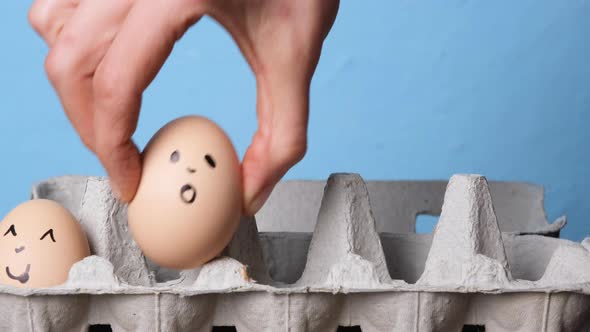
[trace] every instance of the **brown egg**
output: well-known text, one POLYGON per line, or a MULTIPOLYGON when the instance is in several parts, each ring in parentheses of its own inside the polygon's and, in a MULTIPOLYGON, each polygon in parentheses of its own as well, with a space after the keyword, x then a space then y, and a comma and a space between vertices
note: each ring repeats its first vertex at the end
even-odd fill
POLYGON ((221 128, 208 119, 197 116, 189 116, 172 121, 157 132, 143 151, 143 168, 141 180, 135 197, 128 207, 128 224, 135 240, 146 256, 163 267, 179 269, 186 269, 198 266, 217 256, 230 241, 239 223, 242 205, 242 194, 240 166, 238 157, 230 140, 221 128))
POLYGON ((0 283, 26 288, 43 287, 49 287, 62 284, 67 280, 69 271, 72 265, 90 254, 87 238, 78 222, 69 211, 54 201, 41 199, 26 202, 18 206, 8 214, 0 224, 0 254, 1 260, 0 283))

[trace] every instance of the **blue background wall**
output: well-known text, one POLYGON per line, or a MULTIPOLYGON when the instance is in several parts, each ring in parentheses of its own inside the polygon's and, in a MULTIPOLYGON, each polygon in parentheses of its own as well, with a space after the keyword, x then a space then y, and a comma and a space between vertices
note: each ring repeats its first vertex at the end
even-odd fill
MULTIPOLYGON (((327 41, 312 87, 309 150, 305 159, 288 173, 287 178, 325 178, 334 171, 357 172, 369 179, 444 179, 457 172, 482 173, 491 179, 527 181, 544 185, 547 189, 546 206, 551 220, 565 213, 570 221, 562 235, 577 241, 590 234, 590 192, 588 143, 590 134, 590 0, 470 1, 466 0, 426 1, 395 0, 361 1, 343 0, 334 28, 327 41)), ((68 174, 103 175, 100 163, 82 145, 61 111, 60 105, 44 74, 43 62, 47 49, 27 24, 26 13, 31 1, 0 1, 0 152, 0 216, 27 198, 31 183, 53 176, 68 174)), ((225 127, 242 155, 255 129, 255 84, 253 76, 228 34, 212 20, 205 18, 188 32, 146 94, 136 139, 142 147, 156 130, 170 120, 184 114, 200 113, 213 119, 225 127)))

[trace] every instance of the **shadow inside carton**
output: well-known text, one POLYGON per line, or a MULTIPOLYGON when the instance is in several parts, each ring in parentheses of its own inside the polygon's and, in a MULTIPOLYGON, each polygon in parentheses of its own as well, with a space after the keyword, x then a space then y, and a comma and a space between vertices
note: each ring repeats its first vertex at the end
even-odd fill
MULTIPOLYGON (((305 267, 309 247, 313 233, 277 232, 261 232, 260 236, 264 259, 272 279, 282 283, 291 284, 297 281, 301 276, 305 267)), ((432 234, 407 234, 381 233, 380 236, 390 276, 393 280, 402 280, 413 285, 419 279, 424 271, 426 261, 432 242, 432 234)), ((504 234, 503 240, 508 261, 513 278, 531 281, 537 281, 542 277, 553 254, 560 243, 557 239, 532 235, 514 236, 504 234)))
POLYGON ((413 285, 418 280, 424 271, 425 267, 425 263, 432 243, 432 234, 403 234, 381 233, 380 236, 390 277, 395 280, 397 279, 402 280, 413 285))
POLYGON ((301 276, 305 267, 309 248, 312 236, 312 233, 280 232, 265 232, 259 233, 264 262, 268 269, 270 277, 275 281, 288 284, 294 284, 301 276))
POLYGON ((557 239, 549 237, 542 237, 533 235, 513 236, 502 235, 507 258, 513 278, 518 279, 532 281, 537 281, 542 278, 551 259, 558 246, 563 243, 557 239))
POLYGON ((180 275, 180 271, 171 269, 164 268, 159 266, 148 258, 146 257, 146 261, 148 269, 150 272, 154 273, 156 283, 164 283, 170 281, 177 280, 181 277, 180 275))
MULTIPOLYGON (((301 276, 305 267, 309 247, 313 233, 264 232, 260 234, 263 256, 271 277, 276 281, 288 284, 296 282, 301 276)), ((380 236, 386 260, 391 278, 405 281, 409 283, 415 283, 419 278, 424 270, 425 263, 432 240, 432 234, 396 234, 382 233, 380 236)))
MULTIPOLYGON (((381 233, 380 235, 389 272, 392 279, 397 280, 403 280, 408 283, 413 284, 419 279, 424 271, 425 263, 431 247, 433 234, 399 234, 381 233)), ((537 281, 542 277, 555 251, 560 244, 559 240, 554 238, 531 235, 513 235, 503 234, 503 241, 507 259, 513 278, 530 281, 537 281)))

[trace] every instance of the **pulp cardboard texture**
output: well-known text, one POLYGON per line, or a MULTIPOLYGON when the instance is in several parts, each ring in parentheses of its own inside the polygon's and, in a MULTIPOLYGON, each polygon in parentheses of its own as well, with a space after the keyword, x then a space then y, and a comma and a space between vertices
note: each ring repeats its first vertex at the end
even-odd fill
POLYGON ((454 175, 446 186, 443 182, 364 182, 357 174, 335 174, 329 178, 322 195, 322 182, 289 182, 281 184, 259 216, 260 233, 254 220, 245 218, 222 256, 197 269, 179 272, 161 269, 145 259, 129 234, 125 208, 112 197, 107 180, 90 177, 61 177, 34 186, 33 197, 53 199, 67 207, 81 223, 89 238, 93 255, 74 265, 64 286, 41 289, 20 289, 0 285, 0 331, 86 331, 92 324, 109 324, 113 331, 211 331, 214 326, 235 326, 237 331, 335 331, 340 326, 359 326, 364 331, 461 331, 465 325, 484 325, 486 331, 586 331, 590 326, 590 237, 579 243, 534 234, 555 235, 564 224, 564 218, 548 225, 542 207, 542 192, 538 187, 512 183, 487 183, 484 177, 473 175, 454 175), (441 214, 433 234, 414 234, 415 215, 420 213, 441 214))

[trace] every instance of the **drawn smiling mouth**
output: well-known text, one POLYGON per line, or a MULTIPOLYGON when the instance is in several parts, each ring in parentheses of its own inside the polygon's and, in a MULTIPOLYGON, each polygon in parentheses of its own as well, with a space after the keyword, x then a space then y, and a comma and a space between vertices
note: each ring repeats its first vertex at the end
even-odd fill
POLYGON ((13 275, 10 271, 9 267, 7 265, 6 268, 6 273, 9 278, 15 280, 19 281, 22 284, 27 283, 29 279, 30 264, 27 264, 25 271, 25 272, 17 276, 13 275))
POLYGON ((195 201, 197 194, 197 192, 195 188, 190 184, 186 184, 181 187, 180 192, 180 196, 182 201, 187 204, 191 204, 195 201))

